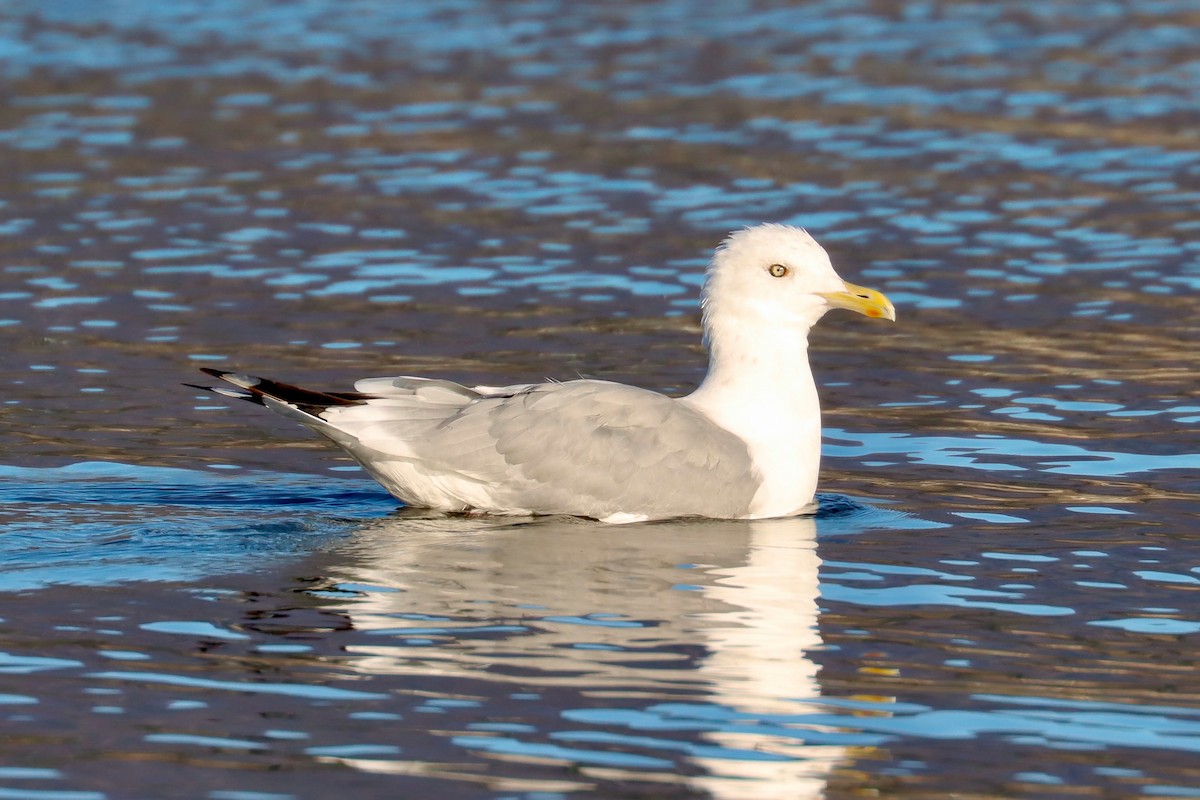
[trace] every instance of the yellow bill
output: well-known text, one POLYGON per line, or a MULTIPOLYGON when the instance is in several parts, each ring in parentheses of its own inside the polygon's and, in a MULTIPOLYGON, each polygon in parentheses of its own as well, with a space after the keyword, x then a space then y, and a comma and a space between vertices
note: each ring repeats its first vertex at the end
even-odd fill
POLYGON ((847 282, 844 290, 821 294, 831 307, 850 310, 872 318, 878 318, 895 321, 895 310, 891 301, 882 293, 876 290, 852 284, 847 282))

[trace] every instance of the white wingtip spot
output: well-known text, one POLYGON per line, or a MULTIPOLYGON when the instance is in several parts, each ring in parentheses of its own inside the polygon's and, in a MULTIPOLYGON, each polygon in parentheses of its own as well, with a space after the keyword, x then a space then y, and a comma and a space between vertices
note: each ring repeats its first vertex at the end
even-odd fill
POLYGON ((600 522, 608 524, 628 524, 648 521, 649 517, 644 514, 640 514, 624 512, 618 512, 600 519, 600 522))
POLYGON ((262 382, 261 379, 250 375, 238 373, 227 373, 221 377, 227 381, 243 388, 249 389, 256 386, 262 382))

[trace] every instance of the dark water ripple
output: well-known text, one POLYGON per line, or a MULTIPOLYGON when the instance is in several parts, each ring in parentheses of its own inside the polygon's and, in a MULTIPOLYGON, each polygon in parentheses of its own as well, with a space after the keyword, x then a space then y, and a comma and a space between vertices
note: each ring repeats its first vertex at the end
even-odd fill
POLYGON ((230 800, 322 796, 555 797, 1196 796, 1199 696, 1195 666, 1200 397, 1195 392, 1200 189, 1198 23, 1193 2, 740 2, 260 2, 92 3, 14 0, 0 8, 0 412, 4 466, 0 468, 0 617, 0 796, 67 800, 183 796, 230 800), (818 518, 754 524, 684 523, 600 529, 582 521, 441 518, 402 510, 338 456, 279 421, 184 387, 200 366, 235 366, 318 383, 407 371, 486 383, 592 375, 684 392, 701 376, 695 299, 708 251, 730 229, 768 219, 806 226, 827 246, 843 275, 888 292, 901 318, 891 329, 831 315, 813 338, 826 409, 825 498, 818 518))

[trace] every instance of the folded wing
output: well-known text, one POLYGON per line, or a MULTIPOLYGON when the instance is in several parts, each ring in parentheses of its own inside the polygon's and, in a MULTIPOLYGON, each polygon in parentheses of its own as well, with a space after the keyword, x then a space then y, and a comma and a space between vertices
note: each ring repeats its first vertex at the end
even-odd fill
POLYGON ((652 518, 691 515, 732 518, 745 515, 759 483, 745 444, 687 403, 635 387, 593 380, 474 389, 446 381, 404 377, 368 379, 354 385, 362 399, 351 405, 332 405, 314 415, 270 398, 266 404, 305 423, 338 442, 400 498, 414 504, 457 510, 476 509, 513 513, 564 513, 602 518, 629 513, 652 518))

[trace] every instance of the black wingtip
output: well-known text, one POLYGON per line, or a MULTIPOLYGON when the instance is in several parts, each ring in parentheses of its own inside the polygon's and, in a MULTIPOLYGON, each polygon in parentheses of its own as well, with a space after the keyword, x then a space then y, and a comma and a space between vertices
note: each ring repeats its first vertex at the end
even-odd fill
POLYGON ((238 388, 234 390, 217 387, 202 387, 221 395, 247 400, 261 404, 268 398, 289 404, 310 413, 316 413, 331 406, 354 405, 362 402, 365 396, 355 393, 324 392, 305 389, 288 384, 247 374, 202 367, 202 372, 232 384, 238 388))
POLYGON ((228 398, 248 401, 260 405, 264 405, 262 396, 244 390, 210 386, 183 382, 183 386, 228 398))

